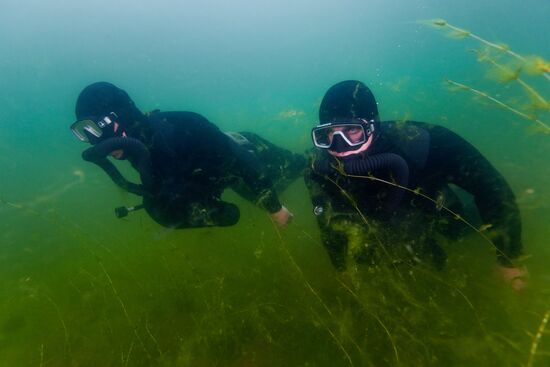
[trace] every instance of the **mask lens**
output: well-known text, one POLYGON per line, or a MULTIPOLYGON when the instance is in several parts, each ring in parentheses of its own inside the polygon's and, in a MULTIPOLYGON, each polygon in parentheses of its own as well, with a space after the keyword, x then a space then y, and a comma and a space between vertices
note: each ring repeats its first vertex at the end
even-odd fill
POLYGON ((351 125, 349 126, 344 126, 341 130, 345 137, 353 144, 362 144, 367 140, 365 139, 366 135, 364 129, 362 125, 351 125))
POLYGON ((89 142, 89 135, 93 136, 93 137, 97 138, 101 137, 102 133, 101 128, 97 124, 97 123, 91 120, 81 120, 76 122, 71 125, 71 129, 74 135, 80 140, 84 142, 89 142))
POLYGON ((332 141, 332 127, 330 126, 325 126, 327 127, 322 127, 313 129, 313 136, 314 144, 319 147, 323 148, 327 148, 331 145, 332 141))

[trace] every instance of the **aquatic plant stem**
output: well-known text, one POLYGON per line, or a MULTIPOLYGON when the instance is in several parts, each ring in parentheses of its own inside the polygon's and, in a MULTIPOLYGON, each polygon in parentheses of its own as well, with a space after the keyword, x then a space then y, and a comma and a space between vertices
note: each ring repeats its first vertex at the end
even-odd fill
POLYGON ((45 296, 48 301, 52 304, 55 309, 61 324, 63 328, 64 334, 64 354, 66 354, 69 349, 69 340, 68 331, 65 323, 60 310, 57 304, 48 294, 44 293, 45 296))
POLYGON ((135 326, 131 320, 124 303, 120 297, 109 274, 100 260, 98 262, 101 268, 107 278, 113 292, 121 307, 129 325, 132 327, 134 334, 142 346, 149 360, 152 359, 150 354, 143 341, 139 335, 135 326))
POLYGON ((132 338, 132 341, 129 348, 125 361, 123 357, 124 366, 127 367, 129 362, 132 351, 135 343, 134 342, 134 338, 132 338))
POLYGON ((550 105, 542 95, 533 87, 519 77, 521 70, 521 68, 515 71, 516 72, 512 71, 507 67, 500 64, 493 59, 486 55, 483 55, 480 51, 474 50, 472 51, 478 55, 478 60, 480 61, 489 63, 503 73, 503 75, 509 75, 504 81, 514 80, 523 87, 528 96, 532 99, 536 101, 534 107, 537 108, 537 107, 545 110, 550 111, 550 105))
MULTIPOLYGON (((527 63, 528 61, 525 57, 509 49, 507 46, 491 42, 469 31, 460 28, 451 24, 446 21, 441 19, 442 20, 435 20, 430 24, 441 27, 446 27, 454 31, 459 35, 463 37, 469 37, 487 46, 495 49, 521 61, 527 63)), ((547 72, 542 72, 543 77, 550 81, 550 74, 547 72)))
POLYGON ((550 104, 531 86, 523 80, 517 77, 516 81, 526 90, 527 94, 533 97, 534 97, 534 99, 538 100, 539 106, 543 109, 550 111, 550 104))
POLYGON ((503 45, 497 44, 489 41, 469 31, 465 30, 446 22, 445 26, 454 31, 458 33, 476 40, 488 46, 496 49, 518 59, 522 61, 527 61, 524 57, 511 50, 503 45))
POLYGON ((150 330, 148 326, 148 321, 146 318, 145 323, 145 328, 149 336, 153 341, 159 354, 159 356, 162 356, 163 354, 159 344, 157 340, 154 336, 150 330))
MULTIPOLYGON (((354 366, 354 364, 349 354, 341 342, 332 331, 323 321, 318 315, 317 315, 318 319, 318 320, 325 328, 336 344, 342 352, 352 367, 354 366)), ((311 311, 315 315, 316 313, 312 308, 311 311)))
POLYGON ((369 311, 363 303, 357 294, 351 289, 343 282, 339 278, 338 281, 343 288, 350 293, 355 300, 360 304, 363 310, 373 317, 381 326, 387 335, 393 348, 397 364, 400 364, 399 356, 397 348, 392 336, 385 324, 381 320, 377 315, 369 311))
POLYGON ((550 132, 550 126, 538 119, 530 116, 512 107, 482 91, 473 88, 461 83, 448 79, 447 78, 446 82, 463 90, 467 90, 475 94, 485 98, 504 108, 525 119, 533 121, 538 124, 543 128, 544 133, 549 134, 550 132))
POLYGON ((527 367, 532 367, 535 355, 537 351, 538 346, 543 333, 544 333, 546 326, 550 317, 550 308, 544 315, 542 319, 536 334, 534 335, 532 343, 530 350, 530 353, 529 358, 527 363, 527 367))

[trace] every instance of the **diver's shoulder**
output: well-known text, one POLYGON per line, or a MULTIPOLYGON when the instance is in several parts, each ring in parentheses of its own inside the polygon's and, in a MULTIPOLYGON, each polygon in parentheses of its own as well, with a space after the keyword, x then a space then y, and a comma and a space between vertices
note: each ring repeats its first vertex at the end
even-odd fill
POLYGON ((153 126, 155 124, 157 129, 172 129, 176 133, 195 134, 193 133, 210 134, 221 134, 217 126, 215 125, 202 115, 198 113, 190 111, 166 111, 162 112, 158 111, 150 116, 149 119, 153 126))
POLYGON ((380 123, 381 130, 387 135, 392 135, 404 137, 408 139, 419 134, 428 134, 430 137, 435 138, 439 136, 453 136, 457 134, 447 127, 434 123, 411 120, 387 120, 380 123))
POLYGON ((412 120, 386 120, 380 122, 381 128, 385 130, 402 130, 418 128, 429 130, 436 128, 440 128, 441 126, 436 124, 427 122, 412 120))
POLYGON ((204 116, 198 113, 190 111, 164 111, 156 110, 149 113, 149 118, 169 122, 191 121, 195 121, 210 122, 204 116))

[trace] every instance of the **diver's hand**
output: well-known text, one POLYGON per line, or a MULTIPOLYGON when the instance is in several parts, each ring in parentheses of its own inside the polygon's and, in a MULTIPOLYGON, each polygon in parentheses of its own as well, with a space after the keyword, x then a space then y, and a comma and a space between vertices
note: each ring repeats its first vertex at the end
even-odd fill
POLYGON ((522 291, 526 286, 528 274, 527 270, 525 268, 511 267, 506 267, 501 265, 497 265, 497 271, 501 278, 508 284, 510 284, 512 288, 516 291, 522 291))
POLYGON ((271 214, 272 219, 277 225, 281 227, 285 227, 287 225, 292 221, 293 215, 285 206, 282 206, 280 210, 276 212, 271 214))

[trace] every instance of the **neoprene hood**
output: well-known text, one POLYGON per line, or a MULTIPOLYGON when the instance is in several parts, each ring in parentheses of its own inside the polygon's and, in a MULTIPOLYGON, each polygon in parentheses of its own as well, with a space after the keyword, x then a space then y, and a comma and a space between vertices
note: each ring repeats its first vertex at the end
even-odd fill
POLYGON ((371 91, 364 83, 354 80, 343 81, 334 85, 326 92, 319 109, 319 123, 344 122, 360 118, 362 119, 379 121, 379 117, 377 105, 375 98, 371 91))
POLYGON ((146 120, 146 117, 141 113, 127 93, 123 90, 110 83, 104 82, 98 82, 89 85, 83 89, 79 95, 76 103, 75 112, 77 120, 94 117, 99 118, 113 111, 119 118, 119 123, 123 129, 131 129, 138 123, 146 120))

